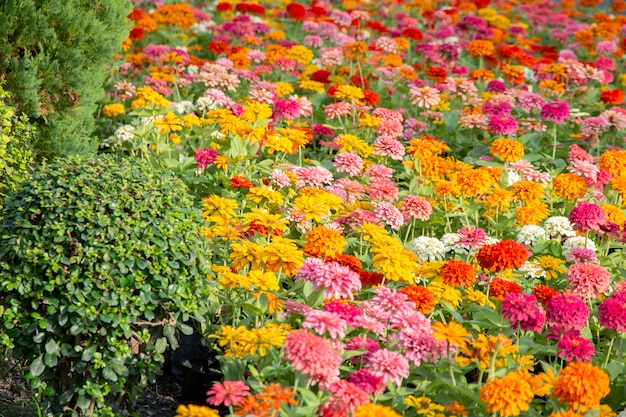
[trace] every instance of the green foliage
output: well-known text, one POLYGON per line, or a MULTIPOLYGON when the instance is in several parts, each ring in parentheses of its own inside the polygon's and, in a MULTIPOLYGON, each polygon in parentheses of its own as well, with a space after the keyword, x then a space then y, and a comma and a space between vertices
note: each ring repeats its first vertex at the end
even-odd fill
POLYGON ((4 0, 0 4, 0 72, 6 83, 6 89, 13 93, 17 110, 26 113, 39 128, 36 150, 47 156, 94 153, 99 144, 90 136, 94 128, 94 112, 103 93, 102 88, 108 65, 113 62, 114 55, 131 29, 131 22, 126 17, 132 8, 129 0, 4 0))
POLYGON ((5 101, 9 94, 7 94, 0 85, 0 209, 2 208, 3 200, 7 193, 15 190, 18 185, 28 176, 32 165, 32 151, 30 147, 34 133, 34 129, 30 124, 26 115, 17 115, 13 107, 6 105, 5 101))
POLYGON ((29 363, 29 381, 44 401, 44 408, 57 412, 72 410, 73 415, 113 416, 113 410, 154 379, 168 344, 175 348, 177 331, 190 332, 189 320, 200 321, 208 310, 212 291, 205 276, 208 271, 208 247, 202 235, 202 219, 180 180, 157 171, 140 161, 104 155, 93 159, 78 157, 62 158, 35 174, 6 198, 0 225, 0 332, 9 336, 0 340, 12 348, 14 356, 29 363))

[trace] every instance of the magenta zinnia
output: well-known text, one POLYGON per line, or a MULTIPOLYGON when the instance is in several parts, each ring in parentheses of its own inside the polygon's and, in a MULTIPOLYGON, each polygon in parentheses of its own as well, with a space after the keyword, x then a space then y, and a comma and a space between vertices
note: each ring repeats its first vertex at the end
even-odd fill
POLYGON ((502 303, 502 314, 504 318, 509 319, 513 328, 520 328, 525 331, 530 330, 537 332, 541 331, 546 319, 543 308, 538 305, 537 298, 533 295, 529 294, 509 293, 504 296, 502 303))

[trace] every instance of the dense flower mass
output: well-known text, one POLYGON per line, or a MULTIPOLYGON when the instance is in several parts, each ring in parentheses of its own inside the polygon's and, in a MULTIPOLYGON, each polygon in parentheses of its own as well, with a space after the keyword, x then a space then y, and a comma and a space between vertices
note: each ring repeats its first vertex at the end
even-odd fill
MULTIPOLYGON (((142 263, 104 267, 128 271, 137 281, 121 285, 130 289, 148 286, 144 272, 149 265, 165 275, 177 271, 182 261, 201 260, 198 288, 153 288, 161 292, 181 291, 211 300, 211 311, 198 311, 192 301, 184 307, 208 334, 224 377, 207 392, 208 403, 233 416, 422 416, 431 417, 547 415, 573 417, 601 407, 599 417, 613 416, 625 406, 620 391, 626 383, 618 337, 626 330, 626 287, 622 264, 626 241, 626 70, 626 2, 590 0, 552 2, 487 0, 443 2, 421 1, 219 1, 133 0, 132 29, 117 56, 120 66, 111 69, 96 122, 101 151, 134 157, 182 179, 186 187, 174 191, 193 195, 201 214, 206 250, 156 265, 144 242, 166 253, 173 242, 151 242, 151 229, 160 227, 159 213, 140 213, 146 236, 128 237, 124 251, 145 251, 142 263)), ((72 229, 47 220, 45 210, 28 212, 30 224, 50 224, 57 246, 29 255, 33 272, 57 249, 64 253, 50 267, 56 278, 46 285, 74 282, 61 275, 98 257, 75 243, 77 237, 121 210, 131 212, 140 195, 128 195, 129 207, 111 207, 102 201, 103 215, 72 229)), ((0 127, 0 197, 5 197, 4 176, 15 177, 16 148, 6 145, 6 133, 20 124, 12 121, 0 127)), ((61 94, 40 94, 37 117, 52 114, 60 104, 82 104, 69 88, 61 94)), ((51 370, 55 348, 50 338, 28 340, 32 356, 51 370)), ((0 300, 12 288, 28 289, 21 275, 3 274, 5 247, 0 241, 0 277, 0 300)), ((2 344, 10 346, 21 318, 6 305, 2 344)), ((33 318, 37 330, 56 305, 43 298, 33 318)), ((216 415, 209 407, 180 406, 179 415, 216 415)), ((3 113, 5 98, 0 91, 0 120, 12 119, 3 113)), ((169 335, 153 342, 160 349, 169 335)))

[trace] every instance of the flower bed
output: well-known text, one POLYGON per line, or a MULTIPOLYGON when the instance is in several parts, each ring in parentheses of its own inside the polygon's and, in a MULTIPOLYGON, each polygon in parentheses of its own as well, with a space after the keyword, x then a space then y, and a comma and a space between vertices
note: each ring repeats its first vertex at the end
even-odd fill
POLYGON ((205 234, 211 244, 213 311, 201 328, 218 355, 225 380, 209 390, 207 406, 180 406, 178 416, 214 416, 213 407, 224 406, 237 416, 517 416, 613 416, 626 407, 623 343, 626 327, 625 240, 626 152, 623 148, 626 117, 624 106, 626 29, 625 2, 613 1, 612 10, 596 9, 596 1, 526 2, 343 1, 306 3, 240 2, 164 4, 155 0, 138 4, 130 17, 135 24, 108 85, 110 100, 102 105, 98 124, 104 151, 133 155, 178 174, 196 198, 206 223, 205 234))

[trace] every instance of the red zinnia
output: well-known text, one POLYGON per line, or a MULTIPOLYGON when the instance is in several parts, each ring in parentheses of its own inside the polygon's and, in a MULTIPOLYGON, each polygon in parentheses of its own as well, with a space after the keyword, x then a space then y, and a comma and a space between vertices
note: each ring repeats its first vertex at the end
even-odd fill
POLYGON ((620 105, 624 101, 625 95, 624 91, 617 89, 613 89, 615 90, 611 90, 603 91, 600 95, 600 99, 604 104, 620 105))
POLYGON ((132 40, 143 40, 145 34, 145 30, 143 28, 137 27, 132 29, 129 35, 129 38, 132 40))
POLYGON ((380 98, 378 94, 374 91, 368 90, 363 90, 364 97, 363 100, 364 103, 371 106, 375 106, 379 104, 380 102, 380 98))
POLYGON ((513 240, 504 240, 494 244, 482 246, 477 254, 477 259, 480 266, 490 271, 497 272, 513 269, 520 268, 529 257, 528 251, 520 244, 513 240))
POLYGON ((367 271, 360 271, 359 276, 362 285, 368 285, 373 286, 380 285, 383 281, 384 275, 380 273, 367 271))
POLYGON ((323 84, 329 83, 329 77, 333 74, 329 71, 325 70, 318 70, 311 74, 310 80, 314 81, 319 82, 325 83, 323 84))
POLYGON ((292 19, 299 21, 303 21, 305 20, 307 16, 307 12, 304 6, 298 3, 290 3, 287 7, 287 12, 292 19))
POLYGON ((225 2, 221 2, 217 4, 216 9, 219 12, 224 12, 231 11, 232 9, 232 4, 225 2))
POLYGON ((414 28, 407 28, 402 31, 402 36, 406 38, 414 40, 419 42, 423 40, 423 36, 422 32, 418 29, 414 28))

